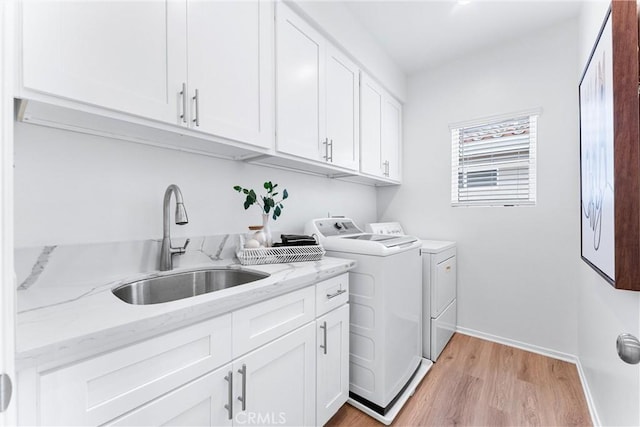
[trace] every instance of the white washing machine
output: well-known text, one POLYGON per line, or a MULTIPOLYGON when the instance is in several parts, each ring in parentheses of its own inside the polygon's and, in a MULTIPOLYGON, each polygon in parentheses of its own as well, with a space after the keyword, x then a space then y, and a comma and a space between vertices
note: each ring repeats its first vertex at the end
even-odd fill
MULTIPOLYGON (((423 264, 422 276, 423 280, 423 356, 435 362, 454 333, 457 325, 457 265, 456 246, 455 242, 427 240, 423 240, 421 249, 423 264)), ((377 234, 401 236, 405 235, 401 225, 395 221, 385 223, 375 223, 367 225, 366 231, 377 234)))
POLYGON ((355 260, 358 264, 350 272, 349 284, 350 292, 350 397, 348 403, 384 423, 390 424, 432 365, 431 361, 422 357, 422 271, 421 242, 413 236, 383 236, 362 232, 351 219, 344 218, 325 218, 312 220, 305 228, 305 234, 316 235, 328 255, 355 260))

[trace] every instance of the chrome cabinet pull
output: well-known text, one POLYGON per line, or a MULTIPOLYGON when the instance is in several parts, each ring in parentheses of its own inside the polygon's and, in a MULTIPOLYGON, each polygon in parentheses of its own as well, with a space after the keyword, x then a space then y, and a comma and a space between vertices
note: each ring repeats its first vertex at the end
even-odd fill
POLYGON ((194 95, 193 99, 195 102, 195 117, 193 121, 198 128, 200 124, 199 117, 199 90, 195 88, 195 97, 194 95))
POLYGON ((322 348, 325 355, 327 354, 327 323, 325 320, 321 326, 320 324, 320 328, 323 329, 323 339, 324 345, 320 345, 320 348, 322 348))
POLYGON ((228 383, 228 404, 225 404, 224 407, 228 412, 228 419, 232 421, 233 415, 233 385, 232 380, 233 372, 231 369, 224 378, 228 383))
POLYGON ((326 294, 327 299, 331 299, 340 295, 348 291, 345 289, 339 289, 339 290, 332 294, 326 294))
POLYGON ((238 400, 243 403, 242 404, 242 411, 246 411, 246 364, 242 364, 242 369, 237 370, 242 376, 242 395, 238 396, 238 400))
POLYGON ((321 143, 324 145, 325 145, 325 154, 323 157, 324 160, 328 162, 329 160, 329 139, 327 138, 321 143))
POLYGON ((387 177, 389 177, 389 162, 387 159, 383 164, 384 168, 383 175, 387 177))
POLYGON ((180 94, 182 97, 182 113, 179 118, 181 118, 183 123, 187 123, 186 113, 187 111, 187 99, 186 84, 184 81, 182 84, 182 92, 181 90, 180 94))

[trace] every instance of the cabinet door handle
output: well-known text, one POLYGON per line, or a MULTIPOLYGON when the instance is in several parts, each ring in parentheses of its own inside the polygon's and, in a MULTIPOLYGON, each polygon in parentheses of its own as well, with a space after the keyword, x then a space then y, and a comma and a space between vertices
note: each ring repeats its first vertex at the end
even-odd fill
POLYGON ((339 289, 339 290, 332 294, 326 294, 326 298, 329 299, 331 299, 340 295, 348 291, 345 289, 339 289))
POLYGON ((384 176, 389 177, 389 161, 387 160, 383 163, 384 167, 384 171, 383 172, 384 176))
POLYGON ((194 95, 193 99, 195 102, 195 117, 193 121, 198 128, 200 123, 199 118, 199 90, 195 88, 195 97, 194 95))
POLYGON ((225 404, 224 407, 228 412, 228 419, 232 421, 233 415, 233 384, 232 380, 233 372, 231 369, 224 378, 228 383, 228 404, 225 404))
POLYGON ((184 81, 182 84, 182 92, 181 90, 180 94, 182 97, 182 113, 179 118, 181 118, 183 123, 187 123, 186 113, 187 111, 187 99, 186 84, 184 81))
POLYGON ((246 411, 246 364, 242 364, 242 369, 237 370, 242 376, 242 392, 241 396, 238 396, 238 400, 243 403, 242 404, 242 411, 246 411))
POLYGON ((327 138, 321 143, 324 145, 325 145, 325 155, 323 156, 324 160, 328 162, 329 160, 329 139, 327 138))
POLYGON ((327 323, 325 320, 321 326, 320 324, 320 328, 323 329, 323 339, 324 345, 320 345, 320 348, 322 348, 325 355, 327 354, 327 323))

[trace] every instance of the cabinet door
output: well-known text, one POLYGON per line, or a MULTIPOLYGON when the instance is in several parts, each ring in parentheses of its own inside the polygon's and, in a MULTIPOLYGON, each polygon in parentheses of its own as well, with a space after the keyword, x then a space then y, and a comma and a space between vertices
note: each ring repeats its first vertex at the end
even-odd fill
POLYGON ((383 98, 382 119, 382 145, 381 149, 382 155, 383 175, 392 180, 401 181, 401 157, 400 153, 402 137, 402 108, 400 104, 388 95, 383 98))
POLYGON ((360 123, 361 133, 360 162, 361 172, 372 175, 378 176, 382 176, 382 118, 383 92, 381 88, 367 76, 362 73, 360 87, 360 107, 361 119, 360 123))
POLYGON ((39 1, 25 0, 22 4, 22 86, 26 89, 170 123, 179 123, 180 94, 182 83, 186 81, 186 36, 184 3, 169 0, 159 1, 83 1, 73 0, 39 1))
POLYGON ((325 315, 317 320, 317 416, 316 425, 324 425, 339 409, 348 400, 349 388, 349 305, 345 304, 339 308, 325 315))
POLYGON ((332 45, 327 45, 326 66, 326 114, 327 136, 330 140, 329 157, 331 163, 355 170, 358 168, 359 134, 359 71, 355 64, 332 45))
POLYGON ((191 126, 195 129, 226 138, 265 147, 272 146, 273 139, 273 4, 265 1, 207 1, 195 0, 187 2, 188 54, 188 75, 191 111, 191 126), (197 112, 194 98, 196 89, 198 93, 197 112))
POLYGON ((325 120, 323 115, 325 98, 324 79, 324 38, 282 3, 277 3, 276 41, 276 128, 276 146, 278 151, 314 160, 320 160, 324 151, 322 144, 325 140, 325 120))
POLYGON ((262 425, 290 425, 294 426, 315 425, 316 381, 315 362, 315 321, 304 326, 234 361, 234 421, 239 424, 262 425))
POLYGON ((229 426, 233 423, 228 408, 230 397, 230 382, 231 363, 190 383, 166 394, 159 398, 147 404, 108 424, 118 426, 229 426))

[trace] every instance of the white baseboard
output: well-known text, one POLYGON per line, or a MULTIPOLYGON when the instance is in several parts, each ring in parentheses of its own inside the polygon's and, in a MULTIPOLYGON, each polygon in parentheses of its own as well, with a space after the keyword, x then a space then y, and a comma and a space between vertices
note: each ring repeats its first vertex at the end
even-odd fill
POLYGON ((475 337, 489 341, 517 348, 574 364, 577 369, 592 421, 593 425, 597 427, 601 425, 595 406, 592 394, 591 394, 586 377, 579 359, 577 356, 570 354, 507 338, 502 337, 471 329, 458 326, 455 331, 459 333, 475 337))
POLYGON ((581 382, 585 396, 591 417, 593 426, 598 427, 602 426, 596 409, 594 400, 589 388, 585 373, 582 366, 579 358, 576 358, 576 362, 575 362, 581 382))
POLYGON ((577 359, 575 355, 565 353, 543 347, 538 346, 507 338, 502 337, 471 329, 465 328, 458 326, 456 331, 462 334, 471 336, 517 348, 568 362, 575 364, 577 359))

